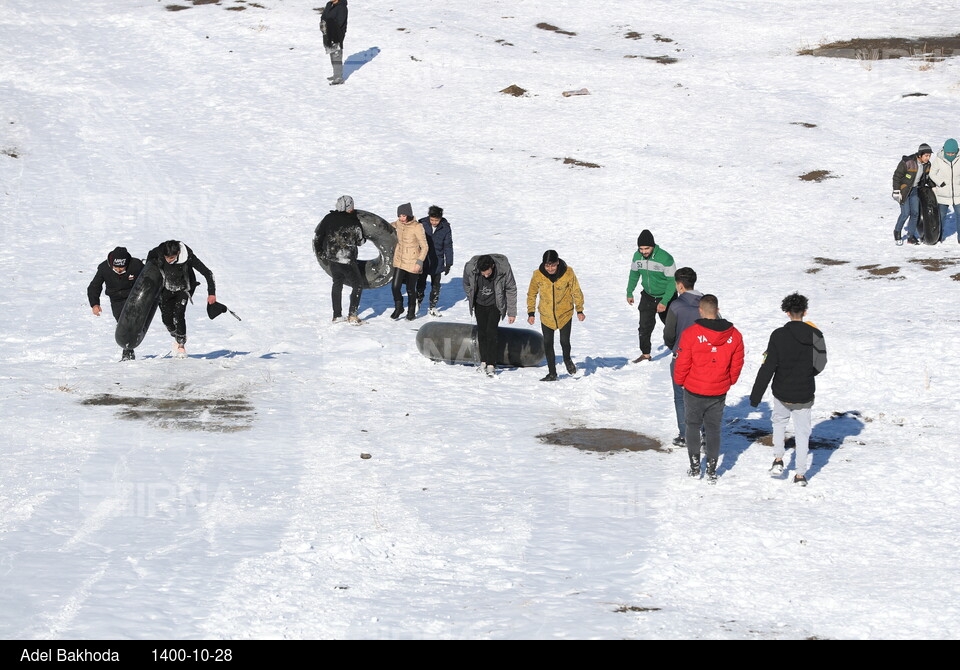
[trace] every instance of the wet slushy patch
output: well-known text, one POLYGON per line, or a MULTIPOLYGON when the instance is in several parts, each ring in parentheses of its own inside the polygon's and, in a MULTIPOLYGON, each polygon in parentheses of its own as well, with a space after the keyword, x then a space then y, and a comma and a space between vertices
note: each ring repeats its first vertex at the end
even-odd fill
MULTIPOLYGON (((762 428, 750 426, 744 426, 734 430, 735 433, 747 438, 753 442, 769 447, 773 447, 773 439, 771 431, 762 428)), ((834 450, 839 449, 842 445, 842 440, 813 436, 809 437, 809 449, 814 450, 834 450)), ((790 449, 795 448, 795 440, 793 436, 785 438, 785 448, 790 449)))
POLYGON ((657 440, 636 432, 618 429, 567 428, 536 436, 542 441, 548 444, 563 446, 570 446, 586 451, 605 453, 623 451, 654 451, 665 452, 669 451, 657 440))
POLYGON ((817 47, 799 50, 798 55, 853 59, 869 61, 908 58, 914 58, 931 61, 937 61, 960 54, 960 35, 914 38, 901 38, 893 37, 864 39, 860 38, 823 44, 817 47))
POLYGON ((116 418, 127 420, 142 420, 162 429, 208 431, 213 432, 235 432, 251 429, 255 414, 255 408, 244 396, 204 397, 177 397, 127 396, 116 394, 100 394, 82 400, 81 405, 116 407, 116 418))

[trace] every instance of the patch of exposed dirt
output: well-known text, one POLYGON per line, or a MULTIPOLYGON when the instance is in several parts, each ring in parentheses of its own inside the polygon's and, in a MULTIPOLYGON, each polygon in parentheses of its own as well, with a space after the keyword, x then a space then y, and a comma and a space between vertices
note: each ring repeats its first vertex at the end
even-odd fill
POLYGON ((177 5, 165 5, 165 10, 173 12, 185 10, 190 8, 189 6, 177 5))
POLYGON ((228 11, 245 11, 247 8, 244 6, 232 6, 225 9, 228 11))
POLYGON ((180 430, 195 430, 213 432, 236 432, 250 429, 255 416, 254 406, 243 396, 232 396, 217 398, 194 397, 180 395, 174 397, 128 396, 110 394, 101 394, 81 400, 81 405, 117 407, 116 417, 125 420, 143 420, 161 428, 180 430))
POLYGON ((191 0, 193 5, 195 6, 213 4, 219 4, 220 0, 191 0))
POLYGON ((808 274, 815 274, 820 272, 824 268, 820 267, 812 267, 814 268, 810 268, 805 271, 808 274))
POLYGON ((616 613, 641 612, 652 612, 661 611, 662 608, 656 607, 644 607, 636 606, 622 605, 613 611, 616 613))
POLYGON ((791 125, 796 125, 801 126, 807 128, 813 128, 817 127, 817 125, 812 123, 804 122, 791 122, 791 125))
POLYGON ((501 90, 500 93, 510 95, 516 97, 522 97, 527 94, 527 90, 522 88, 517 85, 511 85, 506 88, 501 90))
POLYGON ((627 39, 635 40, 639 40, 643 38, 643 34, 635 31, 630 31, 623 36, 627 39))
POLYGON ((960 259, 950 258, 913 258, 908 262, 919 264, 926 270, 934 272, 938 272, 960 264, 960 259))
POLYGON ((924 93, 916 92, 914 93, 904 94, 901 96, 902 98, 915 97, 926 97, 930 94, 924 93))
POLYGON ((0 150, 0 154, 2 154, 15 159, 19 157, 18 149, 13 148, 9 148, 0 150))
POLYGON ((958 274, 951 275, 951 279, 955 281, 960 281, 960 273, 956 273, 958 274))
POLYGON ((631 431, 616 429, 601 429, 572 428, 556 430, 550 433, 538 435, 538 439, 548 444, 571 446, 586 451, 603 453, 625 451, 648 451, 669 452, 659 441, 639 433, 631 431))
POLYGON ((850 261, 841 260, 837 260, 824 257, 816 257, 812 260, 817 263, 822 265, 829 266, 834 266, 848 264, 850 261))
POLYGON ((940 60, 960 53, 960 35, 913 38, 859 38, 825 44, 815 48, 799 50, 798 55, 808 55, 824 57, 849 58, 869 61, 905 58, 922 58, 926 60, 940 60))
POLYGON ((266 7, 260 4, 253 2, 246 3, 251 7, 263 9, 266 9, 266 7))
POLYGON ((799 176, 800 180, 811 182, 821 182, 827 179, 832 179, 838 177, 827 170, 815 170, 799 176))
POLYGON ((644 59, 650 60, 664 65, 668 64, 672 64, 678 62, 678 59, 673 57, 664 55, 665 56, 643 56, 644 59))
POLYGON ((574 36, 578 33, 563 30, 555 26, 544 22, 536 24, 536 27, 542 30, 550 31, 569 36, 574 36))
MULTIPOLYGON (((772 447, 773 445, 772 432, 758 427, 744 426, 734 430, 735 433, 765 446, 772 447)), ((835 439, 811 436, 809 440, 809 449, 814 450, 834 450, 839 449, 842 445, 842 441, 835 439)), ((795 441, 794 437, 790 437, 785 440, 785 448, 795 448, 795 441)))
POLYGON ((665 43, 672 43, 674 40, 670 38, 665 37, 659 34, 654 34, 653 37, 655 41, 665 43))
POLYGON ((571 165, 580 167, 593 168, 602 168, 603 166, 599 164, 583 161, 568 157, 563 158, 556 158, 553 160, 562 161, 566 165, 571 165))
POLYGON ((856 267, 859 270, 866 270, 871 276, 889 276, 898 273, 900 270, 900 266, 879 267, 879 264, 873 264, 856 267))
POLYGON ((498 39, 494 42, 505 46, 514 46, 514 44, 507 41, 503 39, 498 39))

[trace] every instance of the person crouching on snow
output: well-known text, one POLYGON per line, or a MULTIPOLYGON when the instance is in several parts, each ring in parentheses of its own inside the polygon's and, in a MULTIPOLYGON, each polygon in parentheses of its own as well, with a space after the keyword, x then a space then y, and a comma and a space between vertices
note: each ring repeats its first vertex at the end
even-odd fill
MULTIPOLYGON (((93 278, 87 288, 88 299, 94 316, 100 316, 102 310, 100 304, 100 293, 106 285, 106 295, 110 298, 112 312, 118 323, 124 305, 135 282, 143 268, 143 264, 141 260, 131 257, 126 248, 117 246, 98 267, 93 278)), ((131 360, 135 358, 134 349, 123 349, 121 361, 131 360)))
POLYGON ((157 263, 163 278, 163 284, 160 294, 160 309, 163 323, 177 343, 177 357, 185 357, 186 330, 185 315, 187 302, 192 300, 193 294, 199 284, 194 271, 199 271, 206 280, 208 295, 207 302, 210 306, 216 302, 216 295, 214 275, 187 245, 175 240, 170 240, 163 243, 148 253, 147 260, 157 263))
POLYGON ((517 288, 515 279, 507 257, 499 254, 473 256, 466 264, 463 273, 463 286, 471 314, 475 314, 478 328, 477 336, 480 361, 479 369, 489 376, 494 376, 498 357, 498 324, 505 316, 510 324, 514 324, 517 312, 517 288))
POLYGON ((532 326, 535 322, 535 310, 539 294, 539 308, 544 345, 548 367, 548 374, 540 381, 557 381, 554 343, 554 332, 559 330, 563 360, 569 374, 575 374, 577 369, 571 358, 570 337, 574 310, 579 321, 586 319, 583 312, 584 298, 577 278, 572 268, 563 261, 555 250, 548 250, 543 255, 543 262, 533 274, 528 288, 527 301, 528 323, 532 326))

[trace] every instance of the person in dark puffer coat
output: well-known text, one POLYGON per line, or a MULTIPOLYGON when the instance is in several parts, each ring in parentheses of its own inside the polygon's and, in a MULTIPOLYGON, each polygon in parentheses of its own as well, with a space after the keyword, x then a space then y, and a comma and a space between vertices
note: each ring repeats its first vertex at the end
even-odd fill
POLYGON ((418 303, 422 304, 425 293, 427 277, 431 279, 431 290, 429 298, 429 313, 434 316, 438 315, 437 309, 441 288, 440 280, 441 274, 448 275, 454 261, 452 233, 450 224, 443 216, 443 209, 433 204, 428 211, 428 216, 418 220, 423 227, 428 244, 428 252, 422 273, 418 277, 416 289, 418 303))
POLYGON ((932 148, 926 143, 920 145, 916 154, 903 156, 893 175, 893 189, 892 196, 901 206, 901 212, 895 226, 894 235, 896 244, 902 244, 901 234, 904 223, 908 221, 907 230, 907 244, 920 244, 917 235, 917 225, 920 209, 920 201, 918 189, 925 181, 931 169, 932 148))
POLYGON ((331 85, 344 84, 343 73, 343 43, 347 29, 348 15, 347 0, 330 0, 325 6, 321 15, 320 28, 323 35, 323 42, 326 53, 330 55, 334 75, 328 78, 331 85))
POLYGON ((159 306, 163 323, 177 343, 176 353, 178 357, 186 357, 185 344, 187 339, 185 317, 187 301, 192 301, 193 293, 199 285, 195 272, 199 272, 205 277, 208 293, 207 304, 211 305, 216 302, 216 288, 214 275, 186 244, 175 240, 168 240, 149 252, 146 260, 155 262, 159 268, 163 279, 163 286, 160 291, 159 306))
POLYGON ((811 323, 803 321, 808 305, 807 298, 797 293, 785 297, 780 307, 791 319, 771 334, 762 366, 758 372, 750 397, 750 405, 757 408, 772 378, 773 406, 772 412, 774 459, 770 472, 782 473, 786 426, 792 417, 794 423, 796 451, 796 470, 794 482, 805 486, 809 438, 811 431, 811 409, 814 403, 816 386, 815 378, 826 366, 826 348, 822 332, 811 323))
MULTIPOLYGON (((93 278, 87 288, 88 299, 93 315, 100 316, 102 309, 100 303, 100 295, 105 285, 106 297, 110 298, 112 313, 118 322, 124 305, 135 282, 143 268, 143 262, 139 259, 131 257, 129 253, 125 247, 117 247, 107 255, 107 260, 99 264, 93 278)), ((121 360, 133 360, 135 357, 133 349, 123 349, 121 360)))

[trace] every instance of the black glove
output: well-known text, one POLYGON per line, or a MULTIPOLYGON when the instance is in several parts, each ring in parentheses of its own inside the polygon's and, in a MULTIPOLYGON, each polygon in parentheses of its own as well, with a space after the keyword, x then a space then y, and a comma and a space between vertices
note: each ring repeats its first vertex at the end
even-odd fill
POLYGON ((444 275, 448 275, 451 269, 451 266, 447 265, 449 266, 446 266, 444 271, 444 275))

